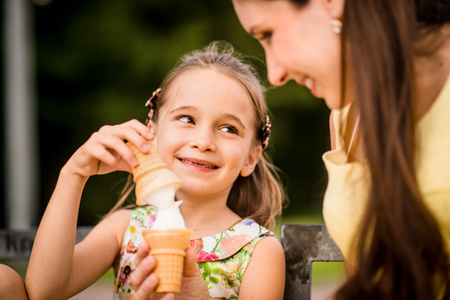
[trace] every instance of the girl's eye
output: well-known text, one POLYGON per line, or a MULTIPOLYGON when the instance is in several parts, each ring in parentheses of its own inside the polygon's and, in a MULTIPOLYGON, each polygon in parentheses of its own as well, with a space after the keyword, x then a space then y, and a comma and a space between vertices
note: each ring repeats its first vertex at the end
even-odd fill
POLYGON ((229 125, 227 125, 223 127, 219 130, 233 134, 237 134, 239 133, 236 127, 229 125))
POLYGON ((191 124, 195 124, 195 120, 190 116, 184 115, 177 117, 178 120, 185 123, 191 124))

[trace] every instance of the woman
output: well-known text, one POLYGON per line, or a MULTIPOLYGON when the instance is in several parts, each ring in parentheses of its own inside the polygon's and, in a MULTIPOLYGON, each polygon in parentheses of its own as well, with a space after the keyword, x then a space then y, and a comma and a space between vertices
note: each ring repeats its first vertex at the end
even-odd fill
POLYGON ((331 110, 330 127, 332 150, 324 154, 323 158, 329 174, 329 181, 324 200, 323 215, 329 232, 343 253, 349 279, 336 294, 337 299, 449 299, 450 205, 450 122, 447 116, 450 110, 450 0, 426 0, 346 0, 261 1, 233 0, 234 8, 244 29, 261 42, 266 54, 269 81, 274 85, 282 85, 291 79, 308 87, 316 97, 323 98, 331 110))

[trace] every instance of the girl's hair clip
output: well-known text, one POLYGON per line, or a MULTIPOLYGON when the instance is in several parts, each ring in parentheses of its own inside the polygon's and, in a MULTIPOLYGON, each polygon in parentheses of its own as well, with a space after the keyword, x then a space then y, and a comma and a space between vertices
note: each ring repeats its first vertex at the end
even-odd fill
POLYGON ((152 95, 148 100, 145 105, 146 107, 150 109, 148 116, 145 122, 146 126, 153 118, 156 110, 157 104, 157 100, 161 93, 161 88, 159 88, 155 91, 154 91, 152 95))
POLYGON ((271 130, 271 123, 270 119, 268 115, 266 115, 265 119, 265 123, 261 129, 260 134, 260 136, 263 152, 268 146, 271 130))

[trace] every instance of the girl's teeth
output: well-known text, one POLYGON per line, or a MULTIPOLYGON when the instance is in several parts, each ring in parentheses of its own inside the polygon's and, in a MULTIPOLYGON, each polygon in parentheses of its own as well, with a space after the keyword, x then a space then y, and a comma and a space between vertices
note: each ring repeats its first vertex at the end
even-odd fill
POLYGON ((201 164, 189 161, 184 161, 193 165, 194 165, 206 168, 214 169, 214 166, 206 165, 201 164))

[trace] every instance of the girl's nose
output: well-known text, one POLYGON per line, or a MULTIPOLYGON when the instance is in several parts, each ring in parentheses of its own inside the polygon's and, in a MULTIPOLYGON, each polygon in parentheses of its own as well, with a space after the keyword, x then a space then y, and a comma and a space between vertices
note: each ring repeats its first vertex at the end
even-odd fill
POLYGON ((279 64, 277 62, 273 57, 272 55, 266 53, 266 54, 267 76, 270 83, 275 86, 281 86, 285 84, 288 80, 288 75, 285 69, 279 64))
POLYGON ((193 136, 190 143, 192 147, 196 148, 203 152, 204 151, 212 151, 212 152, 216 151, 216 145, 214 141, 213 133, 212 133, 207 130, 198 130, 195 136, 193 136))

